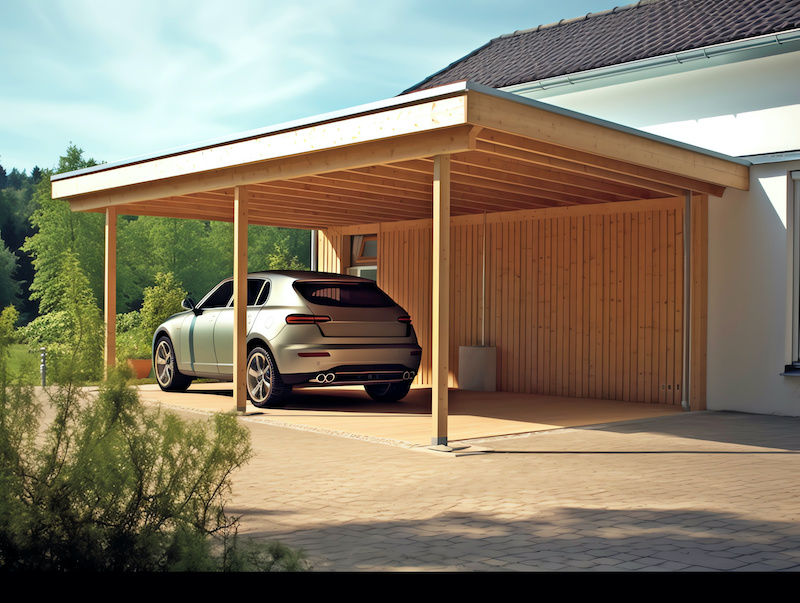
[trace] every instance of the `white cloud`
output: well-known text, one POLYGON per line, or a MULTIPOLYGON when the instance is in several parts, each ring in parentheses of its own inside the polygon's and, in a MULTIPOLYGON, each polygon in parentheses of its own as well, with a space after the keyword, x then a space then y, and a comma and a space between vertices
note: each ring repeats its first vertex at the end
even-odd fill
MULTIPOLYGON (((35 165, 52 166, 71 140, 95 158, 111 161, 339 109, 392 96, 500 34, 549 21, 543 10, 553 11, 551 2, 514 0, 444 2, 352 0, 330 1, 229 0, 224 2, 173 0, 138 0, 134 3, 111 0, 4 0, 4 14, 0 22, 0 62, 3 71, 0 92, 0 159, 4 166, 30 170, 35 165)), ((595 10, 605 8, 603 0, 568 0, 574 3, 599 5, 595 10)))

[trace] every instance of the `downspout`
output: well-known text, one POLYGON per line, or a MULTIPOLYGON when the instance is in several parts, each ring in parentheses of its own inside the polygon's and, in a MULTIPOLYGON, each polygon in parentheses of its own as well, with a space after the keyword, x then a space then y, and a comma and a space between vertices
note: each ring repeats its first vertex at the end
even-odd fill
POLYGON ((486 226, 486 213, 484 210, 483 219, 483 239, 482 262, 482 277, 481 300, 481 347, 486 346, 485 341, 486 325, 485 321, 486 297, 485 293, 486 285, 486 249, 487 245, 486 238, 487 233, 486 226))
POLYGON ((310 251, 310 271, 317 271, 318 264, 317 251, 317 246, 318 230, 315 229, 311 230, 310 251))
POLYGON ((683 239, 683 260, 684 264, 683 303, 683 345, 682 390, 681 406, 686 411, 690 411, 690 398, 689 393, 691 374, 690 376, 691 330, 691 210, 692 191, 685 191, 683 239))

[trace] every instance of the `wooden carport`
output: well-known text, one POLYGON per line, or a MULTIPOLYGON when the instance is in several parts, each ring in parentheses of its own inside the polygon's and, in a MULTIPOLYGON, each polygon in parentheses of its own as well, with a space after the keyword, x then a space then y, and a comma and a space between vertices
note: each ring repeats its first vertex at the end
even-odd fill
MULTIPOLYGON (((691 282, 696 290, 690 305, 700 332, 690 339, 690 328, 681 330, 684 348, 684 375, 698 374, 698 393, 704 380, 705 252, 707 227, 703 209, 709 195, 720 197, 727 186, 747 190, 750 181, 747 163, 470 83, 462 82, 344 111, 154 155, 53 176, 52 197, 68 200, 73 211, 106 212, 106 362, 114 363, 116 215, 148 215, 234 222, 235 341, 244 343, 246 318, 247 224, 257 224, 319 230, 323 267, 342 268, 341 257, 347 250, 342 233, 368 225, 431 220, 431 382, 433 393, 433 444, 447 443, 447 408, 450 359, 451 224, 457 219, 520 212, 555 212, 602 204, 684 207, 684 229, 693 215, 698 224, 683 241, 700 254, 697 262, 686 252, 682 291, 688 301, 691 282)), ((246 408, 245 368, 246 345, 235 345, 234 388, 237 410, 246 408)))

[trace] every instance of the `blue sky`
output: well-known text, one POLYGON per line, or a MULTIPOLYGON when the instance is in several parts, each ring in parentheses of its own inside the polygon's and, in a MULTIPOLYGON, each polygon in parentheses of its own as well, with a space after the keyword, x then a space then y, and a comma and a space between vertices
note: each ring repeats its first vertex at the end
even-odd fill
POLYGON ((71 142, 83 149, 86 157, 109 162, 389 98, 499 35, 615 7, 613 0, 408 0, 393 2, 378 0, 295 1, 273 0, 127 0, 0 0, 0 163, 8 170, 53 167, 71 142))

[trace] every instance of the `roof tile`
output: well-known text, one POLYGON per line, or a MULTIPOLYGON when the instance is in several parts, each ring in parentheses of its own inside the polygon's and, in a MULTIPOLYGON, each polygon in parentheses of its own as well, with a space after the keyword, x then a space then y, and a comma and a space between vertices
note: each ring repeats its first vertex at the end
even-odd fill
POLYGON ((404 92, 429 88, 457 81, 466 80, 498 88, 729 42, 794 29, 800 27, 800 0, 643 0, 637 3, 498 37, 404 92))

